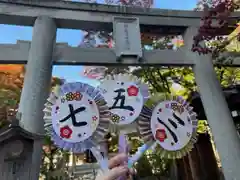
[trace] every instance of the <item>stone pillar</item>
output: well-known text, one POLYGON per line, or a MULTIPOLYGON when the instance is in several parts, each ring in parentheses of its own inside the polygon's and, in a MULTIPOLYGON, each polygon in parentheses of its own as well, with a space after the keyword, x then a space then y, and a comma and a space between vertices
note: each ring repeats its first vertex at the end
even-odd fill
MULTIPOLYGON (((35 134, 44 134, 43 110, 46 99, 49 94, 52 72, 52 62, 53 50, 55 45, 56 37, 56 30, 57 28, 54 20, 48 17, 43 16, 37 18, 34 24, 32 40, 30 49, 29 53, 28 62, 26 68, 26 72, 24 80, 24 86, 22 91, 20 104, 19 109, 20 114, 21 112, 21 121, 20 123, 23 128, 28 131, 35 134)), ((32 171, 32 179, 38 179, 39 170, 41 161, 42 142, 36 141, 34 144, 34 149, 32 155, 32 164, 29 165, 35 166, 36 171, 32 171)))
POLYGON ((206 115, 213 134, 214 140, 221 159, 223 170, 226 180, 235 180, 239 179, 240 175, 240 169, 239 171, 240 163, 240 141, 237 135, 236 129, 230 112, 224 96, 222 90, 221 86, 217 78, 212 62, 211 56, 207 55, 200 55, 191 51, 192 44, 193 40, 193 36, 197 34, 198 28, 192 27, 187 29, 184 39, 185 47, 186 57, 192 60, 195 65, 193 67, 193 71, 195 75, 195 79, 199 90, 206 115))

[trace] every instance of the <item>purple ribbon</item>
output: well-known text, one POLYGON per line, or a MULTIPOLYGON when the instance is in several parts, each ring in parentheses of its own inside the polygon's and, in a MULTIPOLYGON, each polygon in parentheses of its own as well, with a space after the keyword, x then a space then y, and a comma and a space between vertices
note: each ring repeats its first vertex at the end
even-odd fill
MULTIPOLYGON (((126 153, 127 155, 129 148, 126 136, 124 133, 120 133, 119 138, 119 148, 118 146, 119 150, 119 153, 126 153)), ((125 177, 123 176, 119 178, 117 179, 119 180, 125 180, 125 177)), ((127 164, 127 161, 126 162, 127 164)))

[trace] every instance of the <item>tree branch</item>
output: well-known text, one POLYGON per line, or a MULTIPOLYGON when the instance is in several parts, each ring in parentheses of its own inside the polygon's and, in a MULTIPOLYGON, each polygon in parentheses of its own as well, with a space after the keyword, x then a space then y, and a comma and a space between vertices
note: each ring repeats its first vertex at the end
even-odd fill
POLYGON ((164 89, 165 88, 168 92, 169 94, 170 92, 170 88, 168 84, 168 82, 165 76, 164 78, 160 71, 160 68, 159 70, 158 68, 157 73, 160 77, 163 82, 164 89))
POLYGON ((220 79, 219 77, 220 85, 222 83, 224 72, 224 68, 222 66, 220 69, 220 79))
POLYGON ((144 72, 147 76, 148 73, 150 76, 150 78, 147 78, 151 85, 155 88, 157 92, 162 92, 162 90, 161 86, 157 83, 156 79, 153 75, 151 70, 149 67, 147 68, 148 70, 147 72, 144 68, 144 72))

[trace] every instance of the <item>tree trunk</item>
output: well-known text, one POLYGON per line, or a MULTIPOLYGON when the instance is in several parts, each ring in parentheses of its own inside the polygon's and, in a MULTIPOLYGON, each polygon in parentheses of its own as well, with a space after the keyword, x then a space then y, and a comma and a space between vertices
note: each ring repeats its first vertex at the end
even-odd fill
POLYGON ((170 179, 173 180, 179 180, 178 175, 177 164, 176 160, 173 160, 170 168, 170 179))
POLYGON ((179 180, 220 180, 220 175, 212 145, 211 143, 209 134, 199 134, 198 140, 196 144, 195 143, 195 148, 190 152, 188 156, 183 157, 182 159, 176 160, 177 164, 178 174, 179 180))
POLYGON ((199 157, 197 153, 197 149, 195 148, 189 153, 188 157, 191 171, 193 180, 201 180, 200 177, 201 173, 200 175, 200 169, 199 164, 200 162, 199 157))
POLYGON ((219 170, 216 159, 213 149, 213 147, 211 143, 209 134, 200 134, 198 138, 198 148, 201 161, 202 170, 203 170, 201 174, 204 174, 204 177, 201 177, 201 180, 213 180, 211 179, 219 180, 220 178, 219 170))

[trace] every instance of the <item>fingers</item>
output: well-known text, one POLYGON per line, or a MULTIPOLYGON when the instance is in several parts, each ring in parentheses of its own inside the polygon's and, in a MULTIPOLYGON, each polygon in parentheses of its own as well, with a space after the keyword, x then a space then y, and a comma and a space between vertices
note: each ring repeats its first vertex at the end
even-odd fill
POLYGON ((110 170, 105 178, 102 179, 107 180, 115 180, 119 178, 120 177, 125 176, 129 173, 129 169, 127 167, 123 166, 118 166, 120 167, 116 167, 110 170))
POLYGON ((136 170, 132 168, 129 170, 130 175, 135 175, 136 174, 136 170))
POLYGON ((109 160, 109 169, 111 169, 117 166, 124 164, 125 160, 126 162, 128 158, 126 154, 119 154, 109 160))

